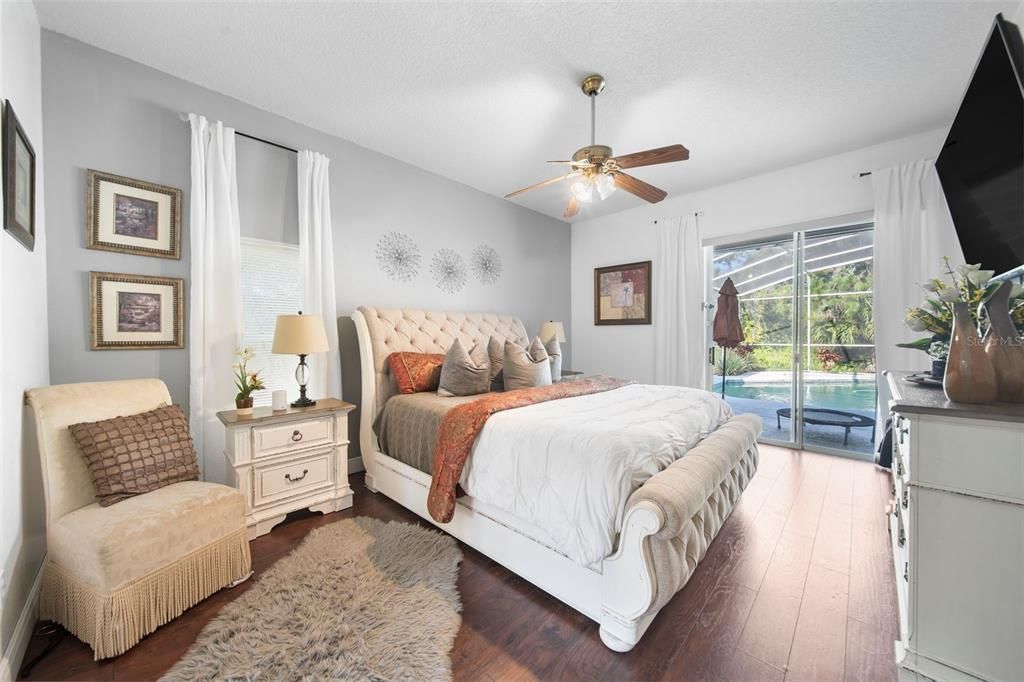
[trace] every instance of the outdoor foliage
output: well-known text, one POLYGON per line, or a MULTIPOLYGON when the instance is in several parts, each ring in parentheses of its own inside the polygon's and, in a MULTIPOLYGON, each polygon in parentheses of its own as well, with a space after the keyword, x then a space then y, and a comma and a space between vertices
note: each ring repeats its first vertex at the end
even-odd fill
MULTIPOLYGON (((813 347, 806 361, 809 369, 845 373, 874 371, 873 348, 849 348, 848 344, 874 344, 874 333, 872 315, 872 281, 871 264, 869 260, 808 273, 809 311, 808 321, 810 341, 814 344, 827 344, 827 349, 821 346, 813 347)), ((790 279, 741 298, 740 315, 746 342, 753 347, 749 355, 750 370, 790 370, 792 362, 792 280, 790 279), (762 346, 766 343, 787 345, 762 346)))

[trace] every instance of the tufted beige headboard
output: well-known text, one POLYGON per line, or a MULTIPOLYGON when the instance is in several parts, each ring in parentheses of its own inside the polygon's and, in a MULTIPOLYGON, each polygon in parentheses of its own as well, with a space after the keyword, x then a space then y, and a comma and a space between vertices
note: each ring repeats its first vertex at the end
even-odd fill
MULTIPOLYGON (((379 411, 394 391, 393 382, 387 369, 386 359, 392 352, 406 351, 432 353, 444 353, 456 337, 469 348, 480 338, 496 337, 526 345, 529 341, 525 327, 518 318, 506 315, 427 311, 408 309, 390 309, 362 306, 357 309, 365 322, 372 362, 375 391, 374 412, 379 411)), ((367 369, 364 365, 362 369, 365 378, 367 369)), ((366 399, 364 394, 364 411, 366 399)))

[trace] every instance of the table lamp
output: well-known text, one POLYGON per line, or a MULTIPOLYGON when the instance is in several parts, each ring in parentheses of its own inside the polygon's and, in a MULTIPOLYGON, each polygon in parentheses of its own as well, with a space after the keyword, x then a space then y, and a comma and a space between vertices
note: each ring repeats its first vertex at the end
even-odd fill
POLYGON ((542 342, 546 343, 555 337, 559 343, 566 343, 566 338, 563 323, 559 321, 546 321, 541 324, 538 335, 542 342))
POLYGON ((305 357, 310 354, 328 352, 329 348, 325 327, 319 315, 304 315, 300 310, 297 315, 281 315, 277 317, 271 353, 299 355, 299 363, 294 376, 300 387, 300 398, 291 403, 291 407, 308 407, 316 405, 316 401, 308 398, 306 394, 309 377, 309 370, 305 357))

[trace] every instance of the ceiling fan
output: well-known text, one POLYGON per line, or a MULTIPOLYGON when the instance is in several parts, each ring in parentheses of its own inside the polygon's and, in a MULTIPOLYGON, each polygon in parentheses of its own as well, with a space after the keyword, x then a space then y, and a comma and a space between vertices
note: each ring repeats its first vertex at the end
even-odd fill
POLYGON ((570 218, 577 214, 582 204, 593 201, 595 192, 601 200, 610 196, 618 187, 651 203, 657 203, 667 196, 666 192, 622 171, 625 169, 688 160, 689 149, 679 144, 614 157, 612 147, 596 144, 595 126, 596 98, 607 84, 601 75, 593 74, 586 77, 581 84, 582 92, 590 98, 591 110, 591 144, 581 148, 574 153, 571 160, 548 161, 548 163, 570 165, 572 170, 566 174, 540 182, 505 195, 507 199, 534 189, 571 179, 571 195, 563 217, 570 218))

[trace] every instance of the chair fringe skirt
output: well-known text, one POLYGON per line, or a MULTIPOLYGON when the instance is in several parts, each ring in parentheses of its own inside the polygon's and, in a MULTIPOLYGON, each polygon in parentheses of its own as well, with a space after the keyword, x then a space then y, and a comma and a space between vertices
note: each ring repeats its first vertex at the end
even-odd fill
POLYGON ((250 572, 251 559, 246 527, 239 530, 133 582, 108 594, 98 591, 58 565, 48 561, 44 571, 39 604, 40 618, 55 621, 93 648, 95 660, 121 655, 145 636, 178 616, 192 606, 250 572))

